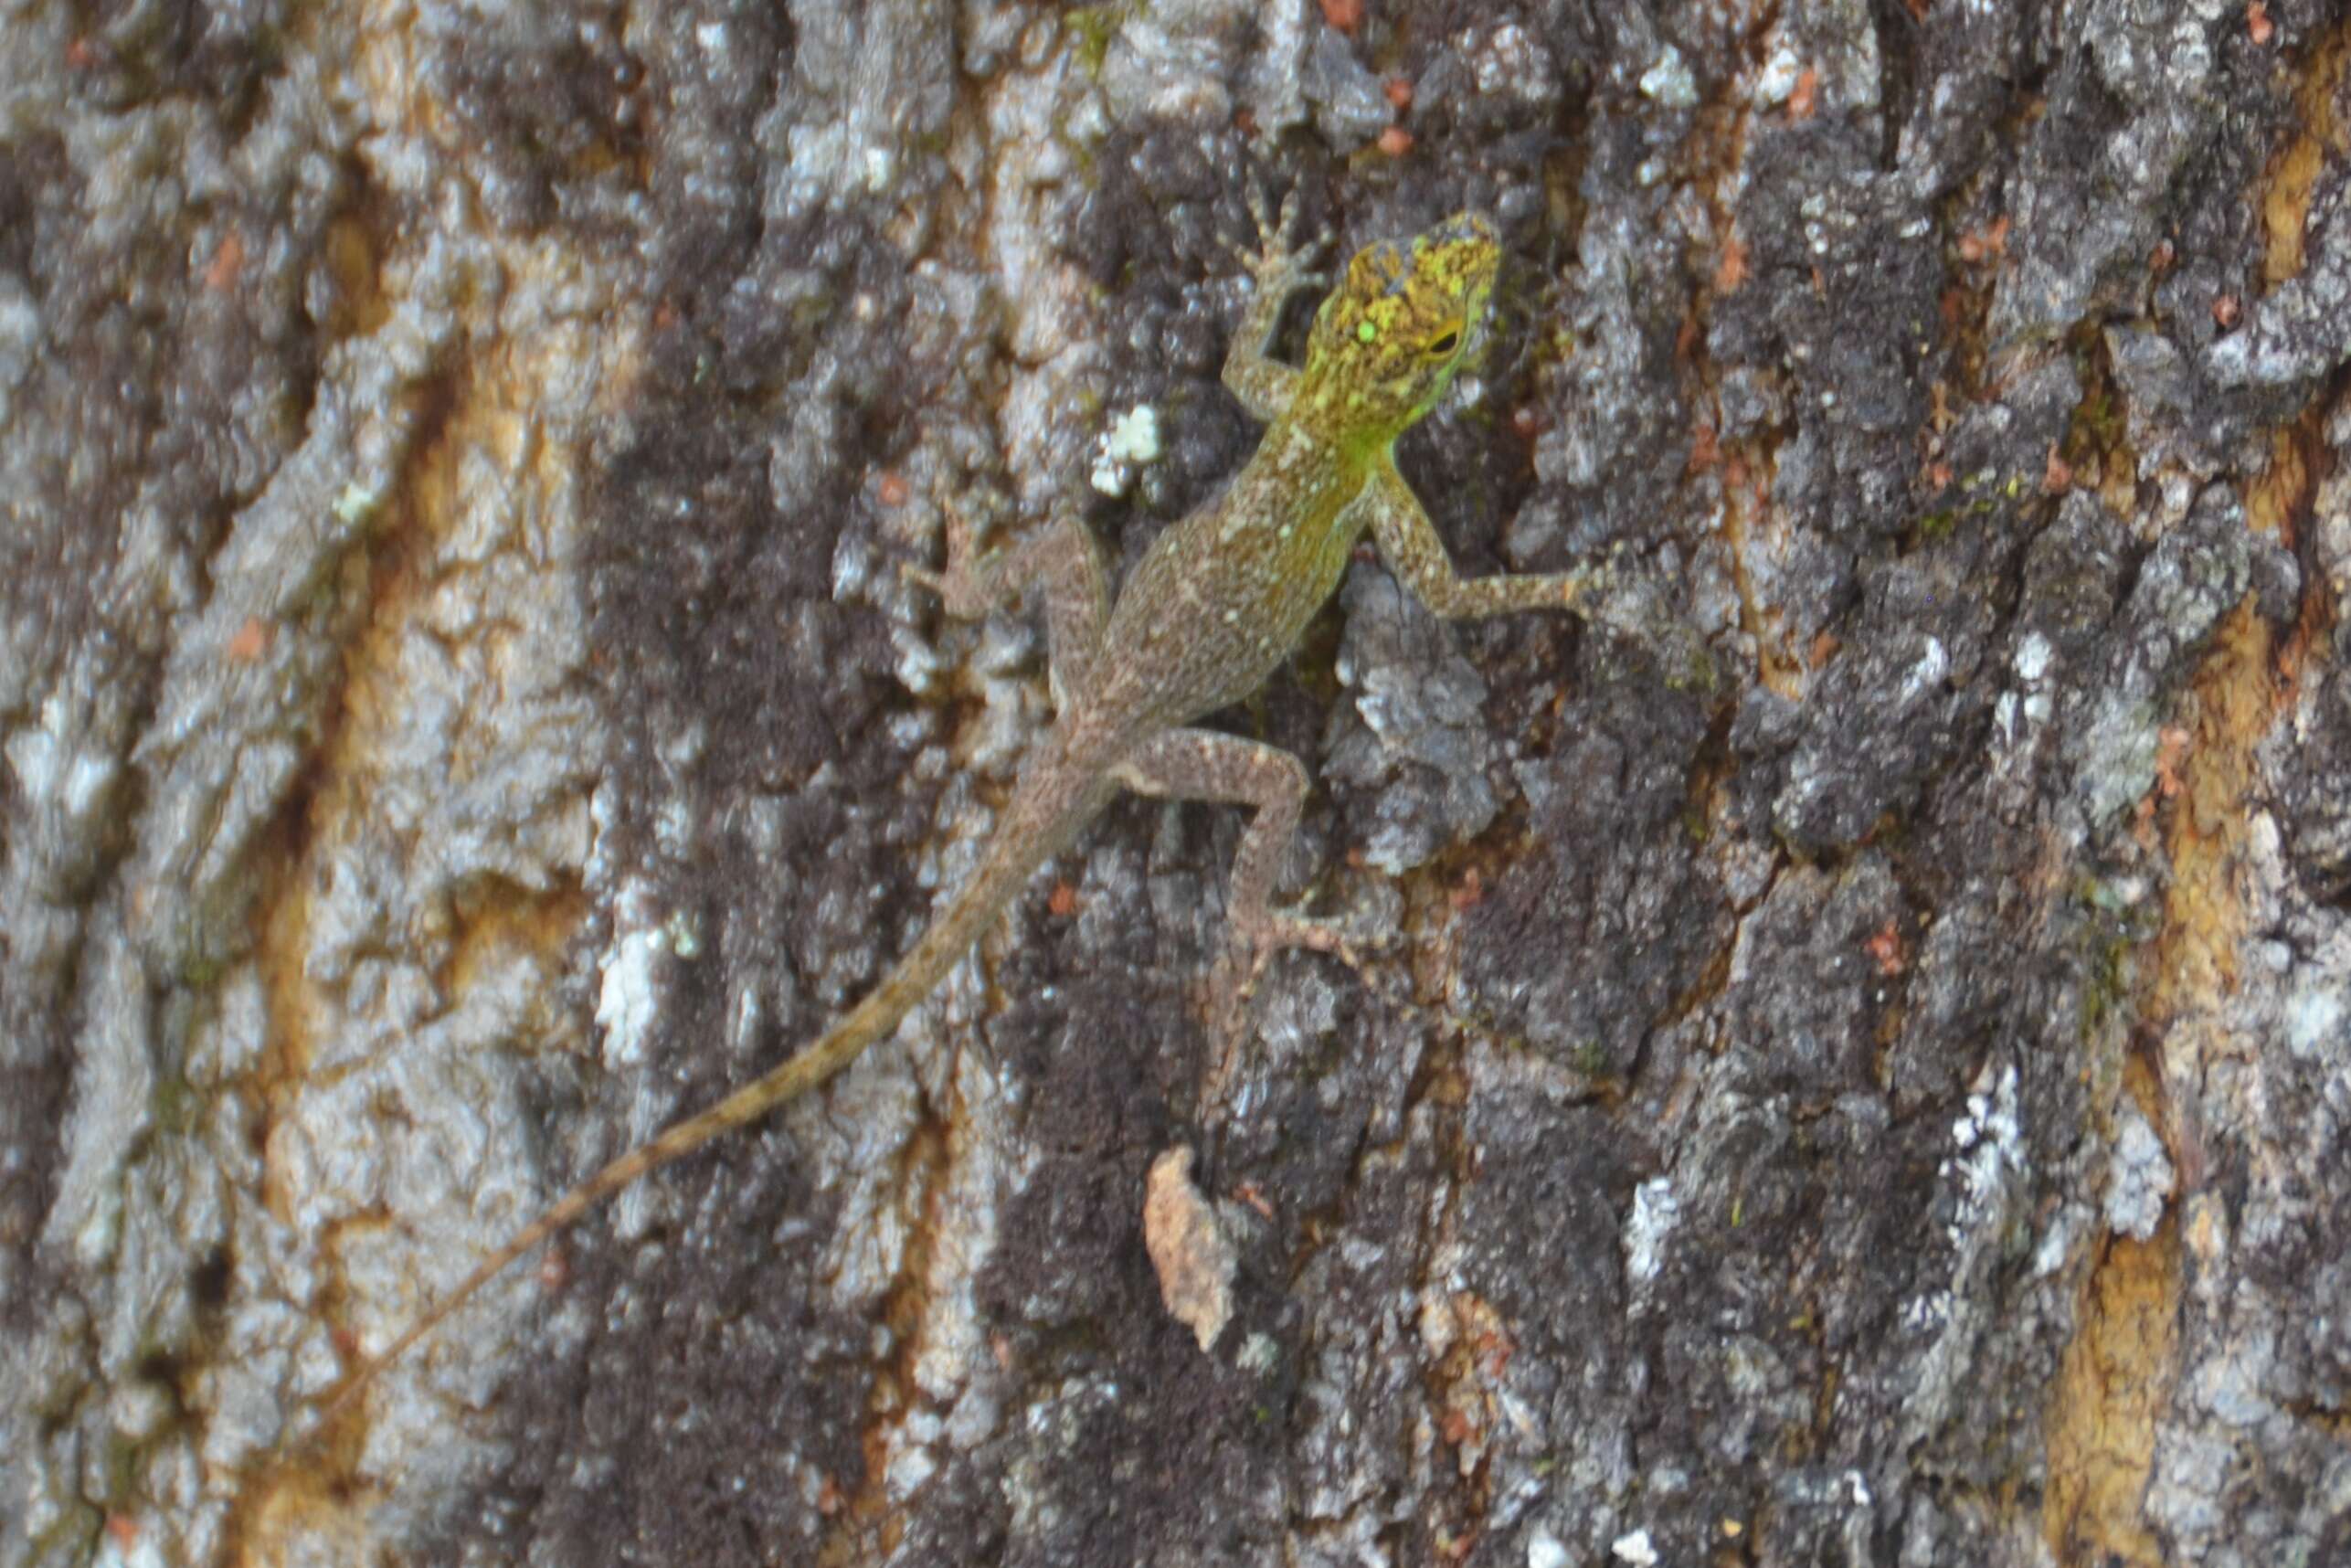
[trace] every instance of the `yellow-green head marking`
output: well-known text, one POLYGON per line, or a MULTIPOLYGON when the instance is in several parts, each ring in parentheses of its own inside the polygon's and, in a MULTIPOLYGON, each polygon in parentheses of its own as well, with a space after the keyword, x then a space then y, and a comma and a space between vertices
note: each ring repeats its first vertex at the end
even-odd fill
POLYGON ((1315 428, 1351 447, 1387 444, 1435 405, 1449 386, 1483 320, 1498 266, 1500 249, 1491 224, 1481 216, 1464 212, 1401 246, 1384 240, 1367 247, 1351 258, 1342 281, 1318 311, 1308 348, 1304 380, 1296 413, 1315 428))

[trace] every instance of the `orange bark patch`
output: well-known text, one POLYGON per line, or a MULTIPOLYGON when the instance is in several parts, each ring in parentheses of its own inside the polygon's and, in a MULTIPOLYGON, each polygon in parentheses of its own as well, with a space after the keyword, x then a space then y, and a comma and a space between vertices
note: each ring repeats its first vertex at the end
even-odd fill
POLYGON ((1690 451, 1686 470, 1692 474, 1708 471, 1717 465, 1721 457, 1718 434, 1710 423, 1701 420, 1694 427, 1690 451))
POLYGON ((1726 295, 1735 291, 1748 277, 1748 252, 1743 241, 1734 233, 1725 237, 1713 279, 1713 286, 1718 294, 1726 295))
POLYGON ((2116 1568, 2164 1568, 2165 1555, 2141 1518, 2140 1505, 2152 1467, 2156 1419, 2175 1372, 2179 1252, 2175 1225, 2168 1216, 2155 1236, 2143 1243, 2125 1235, 2114 1237, 2091 1277, 2077 1331, 2060 1367, 2048 1439, 2049 1484, 2044 1497, 2043 1534, 2058 1562, 2110 1564, 2116 1568))
POLYGON ((2073 482, 2073 470, 2061 455, 2057 445, 2053 442, 2049 448, 2041 485, 2043 493, 2049 495, 2060 495, 2070 489, 2073 482))
POLYGON ((232 285, 241 269, 245 256, 245 249, 239 235, 232 229, 223 237, 203 276, 204 288, 215 292, 223 291, 232 285))
MULTIPOLYGON (((2124 1057, 2120 1085, 2165 1139, 2185 1191, 2196 1190, 2197 1157, 2166 1124, 2165 1106, 2201 1076, 2208 1063, 2236 1049, 2228 1008, 2252 924, 2241 872, 2256 799, 2255 750, 2278 721, 2286 684, 2277 669, 2272 631, 2249 598, 2224 618, 2176 725, 2162 734, 2155 788, 2142 804, 2141 832, 2159 839, 2171 868, 2159 929, 2139 969, 2147 977, 2136 1015, 2155 1043, 2151 1054, 2124 1057)), ((2156 1427, 2178 1377, 2176 1340, 2182 1287, 2180 1219, 2174 1208, 2146 1242, 2119 1235, 2107 1241, 2087 1280, 2075 1336, 2063 1359, 2047 1418, 2049 1476, 2042 1517, 2044 1537, 2058 1561, 2153 1568, 2168 1563, 2140 1510, 2152 1470, 2156 1427)), ((2308 502, 2313 477, 2290 430, 2277 434, 2270 468, 2247 489, 2246 514, 2255 530, 2281 537, 2308 502)))
POLYGON ((1968 232, 1960 238, 1957 248, 1961 260, 1972 265, 1996 259, 2005 254, 2006 243, 2011 226, 2010 217, 2003 215, 1980 230, 1968 232))
POLYGON ((1796 83, 1787 101, 1788 112, 1792 121, 1806 121, 1816 111, 1818 93, 1818 76, 1816 68, 1807 65, 1801 70, 1796 83))
POLYGON ((267 651, 270 639, 270 624, 257 617, 249 617, 230 638, 226 649, 227 656, 235 662, 248 664, 257 662, 267 651))
MULTIPOLYGON (((2301 272, 2304 263, 2307 220, 2316 177, 2331 158, 2351 150, 2333 107, 2349 49, 2340 30, 2313 48, 2298 74, 2293 94, 2300 123, 2295 132, 2272 157, 2261 182, 2260 196, 2264 233, 2263 285, 2272 288, 2301 272)), ((2267 42, 2266 32, 2273 26, 2259 1, 2247 11, 2248 28, 2257 43, 2267 42)))

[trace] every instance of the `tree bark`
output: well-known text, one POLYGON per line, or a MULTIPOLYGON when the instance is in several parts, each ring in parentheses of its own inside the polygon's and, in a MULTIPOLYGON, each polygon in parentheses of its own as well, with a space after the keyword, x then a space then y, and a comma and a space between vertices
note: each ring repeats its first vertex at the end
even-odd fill
POLYGON ((120 1563, 2232 1565, 2351 1561, 2351 632, 2337 609, 2351 559, 2351 34, 2316 0, 1597 5, 1576 0, 738 6, 292 7, 26 5, 0 32, 0 1568, 120 1563), (1403 459, 1466 572, 1619 563, 1594 616, 1441 624, 1365 558, 1291 668, 1226 726, 1298 752, 1318 782, 1287 891, 1394 926, 1360 970, 1309 954, 1273 964, 1229 1061, 1202 1011, 1237 814, 1125 800, 895 1036, 820 1096, 641 1187, 472 1302, 312 1447, 308 1403, 577 1176, 788 1054, 880 976, 978 853, 1022 749, 1052 714, 1033 617, 952 624, 900 568, 936 563, 944 503, 1010 534, 1075 507, 1121 567, 1239 466, 1257 432, 1216 384, 1259 181, 1351 248, 1482 208, 1510 253, 1492 341, 1403 459), (1179 1320, 1152 1265, 1188 1270, 1179 1320))

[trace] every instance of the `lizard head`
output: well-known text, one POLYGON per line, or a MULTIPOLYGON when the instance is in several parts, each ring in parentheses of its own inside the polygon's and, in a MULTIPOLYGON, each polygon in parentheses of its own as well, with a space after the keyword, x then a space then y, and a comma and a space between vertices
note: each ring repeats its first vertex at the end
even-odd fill
POLYGON ((1480 215, 1464 212, 1402 245, 1379 241, 1358 251, 1318 313, 1309 340, 1300 399, 1313 422, 1349 444, 1385 444, 1430 410, 1446 391, 1484 318, 1499 263, 1499 245, 1491 224, 1480 215))

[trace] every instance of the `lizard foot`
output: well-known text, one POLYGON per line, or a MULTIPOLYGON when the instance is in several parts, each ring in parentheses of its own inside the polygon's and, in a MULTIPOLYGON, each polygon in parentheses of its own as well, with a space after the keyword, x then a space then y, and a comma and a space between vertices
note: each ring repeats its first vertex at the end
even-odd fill
POLYGON ((1398 938, 1390 922, 1369 911, 1338 920, 1318 920, 1291 914, 1268 912, 1236 925, 1232 939, 1204 980, 1204 1010, 1215 1054, 1202 1082, 1201 1106, 1221 1105, 1239 1064, 1241 1052, 1248 1037, 1248 1013, 1260 977, 1274 956, 1285 948, 1305 948, 1336 957, 1370 983, 1371 977, 1363 955, 1393 948, 1398 938))
POLYGON ((1241 943, 1255 950, 1259 967, 1276 952, 1291 948, 1301 948, 1336 957, 1353 969, 1363 968, 1363 952, 1382 950, 1393 945, 1394 938, 1375 914, 1367 911, 1329 921, 1285 913, 1271 913, 1238 934, 1241 943))
POLYGON ((938 502, 945 520, 946 559, 943 570, 936 571, 908 563, 901 566, 902 574, 908 580, 938 594, 948 614, 958 620, 978 619, 993 607, 1000 596, 990 575, 978 566, 969 520, 957 504, 942 496, 938 502))
POLYGON ((1297 216, 1297 192, 1295 187, 1285 196, 1276 215, 1269 213, 1263 186, 1254 180, 1249 185, 1248 204, 1257 232, 1257 249, 1254 251, 1236 244, 1232 249, 1262 293, 1286 294, 1294 291, 1325 286, 1329 281, 1327 274, 1312 268, 1314 259, 1329 246, 1331 236, 1327 232, 1317 232, 1294 248, 1287 242, 1297 216))
POLYGON ((1370 913, 1337 920, 1323 920, 1286 913, 1267 912, 1252 920, 1237 921, 1230 945, 1214 967, 1210 979, 1210 1010, 1213 1022, 1221 1029, 1238 1029, 1265 968, 1276 954, 1287 948, 1303 948, 1332 956, 1361 974, 1365 969, 1365 955, 1392 948, 1397 938, 1384 922, 1370 913))

